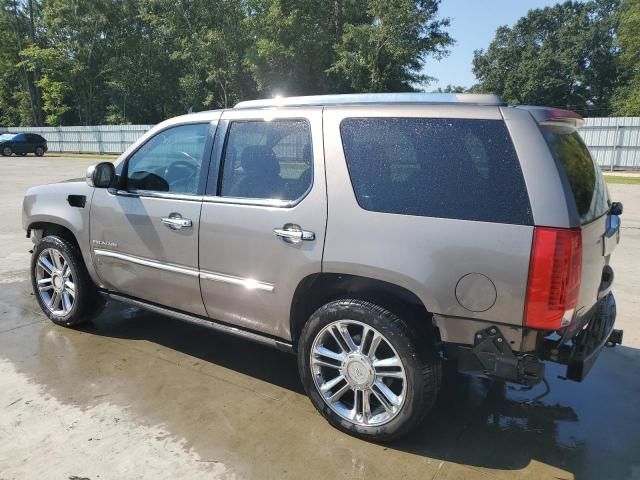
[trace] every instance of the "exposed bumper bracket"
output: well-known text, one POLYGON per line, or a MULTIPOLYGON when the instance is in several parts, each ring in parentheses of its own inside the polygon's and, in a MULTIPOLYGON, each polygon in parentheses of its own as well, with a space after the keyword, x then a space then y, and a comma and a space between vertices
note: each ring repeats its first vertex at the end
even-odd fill
POLYGON ((497 327, 490 327, 476 333, 473 348, 459 346, 458 353, 458 370, 464 373, 478 374, 501 378, 513 382, 529 386, 539 383, 544 378, 544 364, 535 356, 527 354, 517 355, 512 351, 508 343, 497 327))

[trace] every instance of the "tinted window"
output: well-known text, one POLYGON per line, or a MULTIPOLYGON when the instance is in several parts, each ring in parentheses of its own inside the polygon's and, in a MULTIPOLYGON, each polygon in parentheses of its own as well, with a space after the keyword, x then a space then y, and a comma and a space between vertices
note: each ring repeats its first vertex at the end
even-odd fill
POLYGON ((304 120, 274 120, 269 122, 263 121, 244 121, 231 123, 224 152, 221 196, 263 199, 295 200, 303 196, 312 183, 312 160, 309 124, 304 120))
POLYGON ((167 192, 185 194, 196 194, 201 183, 202 166, 204 159, 204 151, 208 136, 209 124, 191 124, 178 126, 162 131, 149 140, 129 158, 127 168, 127 186, 129 190, 143 190, 167 192))
POLYGON ((350 118, 341 123, 342 140, 349 171, 357 200, 361 207, 368 210, 390 213, 516 224, 531 224, 532 220, 529 202, 520 166, 504 122, 494 120, 438 119, 410 118, 350 118))
POLYGON ((17 134, 13 139, 13 141, 20 142, 25 142, 26 140, 26 135, 24 134, 17 134))
POLYGON ((570 127, 547 125, 543 125, 542 130, 549 147, 557 162, 562 166, 570 185, 582 223, 586 223, 601 216, 608 211, 609 203, 607 188, 602 174, 599 167, 595 164, 586 146, 577 131, 570 127))

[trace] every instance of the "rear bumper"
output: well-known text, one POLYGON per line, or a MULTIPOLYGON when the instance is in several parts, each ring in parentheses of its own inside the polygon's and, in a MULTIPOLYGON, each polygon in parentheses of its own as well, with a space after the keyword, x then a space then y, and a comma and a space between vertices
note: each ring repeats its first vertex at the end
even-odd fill
POLYGON ((576 381, 582 381, 590 371, 602 350, 608 343, 614 345, 622 342, 622 331, 614 329, 616 314, 616 303, 613 294, 609 293, 598 301, 584 328, 580 329, 577 334, 564 343, 549 339, 543 341, 541 355, 543 359, 568 366, 565 378, 576 381))
POLYGON ((524 353, 513 352, 497 326, 476 332, 474 347, 458 346, 457 353, 459 371, 500 378, 513 382, 532 386, 544 378, 544 360, 567 365, 566 379, 582 381, 593 366, 599 354, 607 344, 615 345, 622 342, 622 331, 614 329, 616 313, 616 304, 613 294, 609 293, 598 301, 590 313, 584 317, 580 324, 559 339, 542 339, 536 352, 524 353))

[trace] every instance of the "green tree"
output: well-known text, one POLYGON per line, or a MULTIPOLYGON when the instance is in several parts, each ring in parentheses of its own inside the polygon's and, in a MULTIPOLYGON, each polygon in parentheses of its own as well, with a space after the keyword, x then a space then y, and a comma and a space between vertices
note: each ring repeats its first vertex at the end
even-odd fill
POLYGON ((473 70, 479 82, 474 91, 498 93, 509 103, 558 106, 572 109, 587 115, 607 115, 611 109, 611 100, 620 80, 618 65, 618 48, 615 42, 618 0, 592 0, 583 3, 571 1, 542 9, 531 10, 512 27, 502 26, 498 28, 494 39, 486 50, 477 50, 474 55, 473 70))
POLYGON ((431 78, 420 72, 425 60, 430 55, 439 58, 447 53, 446 47, 453 42, 444 29, 450 22, 446 19, 438 19, 437 12, 439 1, 433 0, 399 0, 391 3, 386 0, 369 0, 367 8, 367 20, 360 24, 345 24, 341 41, 336 46, 337 58, 329 71, 343 77, 348 82, 350 90, 375 92, 388 91, 413 91, 419 86, 427 84, 431 78))
POLYGON ((439 57, 446 54, 446 47, 453 42, 444 30, 449 20, 437 18, 439 0, 402 0, 391 2, 384 0, 318 0, 250 0, 247 23, 256 43, 249 50, 247 59, 257 83, 258 90, 267 94, 302 94, 379 91, 410 91, 426 83, 430 78, 420 72, 427 56, 439 57))
POLYGON ((615 113, 619 115, 640 116, 640 0, 624 0, 619 12, 618 42, 622 50, 620 60, 626 83, 617 90, 614 100, 615 113))
POLYGON ((20 51, 35 45, 38 39, 36 34, 40 11, 40 4, 32 0, 25 1, 11 0, 0 0, 0 37, 3 41, 0 51, 0 121, 7 124, 19 123, 39 126, 43 125, 41 93, 38 86, 39 78, 39 69, 30 69, 21 63, 20 51))
POLYGON ((468 92, 468 89, 465 87, 457 85, 448 84, 444 87, 440 87, 435 90, 434 93, 463 93, 468 92))

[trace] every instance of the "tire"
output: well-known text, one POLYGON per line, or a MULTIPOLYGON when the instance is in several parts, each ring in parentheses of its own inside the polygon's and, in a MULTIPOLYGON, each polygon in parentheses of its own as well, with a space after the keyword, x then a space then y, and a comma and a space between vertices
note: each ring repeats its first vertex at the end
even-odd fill
POLYGON ((298 347, 298 363, 300 376, 306 392, 315 407, 330 424, 342 431, 363 439, 380 442, 396 440, 418 426, 435 403, 441 384, 441 362, 430 339, 418 339, 406 323, 399 317, 382 307, 362 300, 344 299, 329 303, 318 309, 310 318, 303 329, 298 347), (345 326, 352 340, 351 346, 339 330, 345 326), (341 391, 346 392, 334 402, 328 403, 329 396, 339 395, 341 391), (370 351, 377 335, 381 337, 375 347, 370 351), (334 387, 325 390, 332 382, 337 382, 334 387), (381 381, 392 394, 386 393, 381 381))
POLYGON ((2 148, 2 155, 5 156, 11 156, 13 152, 12 151, 11 147, 7 146, 6 146, 2 148))
POLYGON ((42 310, 52 322, 65 327, 74 327, 89 322, 104 307, 104 301, 99 295, 88 273, 80 252, 74 244, 58 236, 45 236, 33 252, 31 263, 31 277, 34 294, 42 310))
POLYGON ((44 155, 45 151, 44 150, 42 147, 36 147, 35 151, 35 155, 40 157, 44 155))

